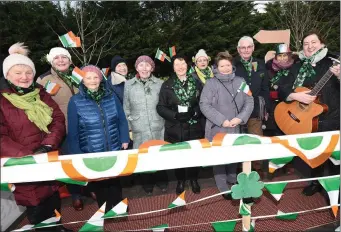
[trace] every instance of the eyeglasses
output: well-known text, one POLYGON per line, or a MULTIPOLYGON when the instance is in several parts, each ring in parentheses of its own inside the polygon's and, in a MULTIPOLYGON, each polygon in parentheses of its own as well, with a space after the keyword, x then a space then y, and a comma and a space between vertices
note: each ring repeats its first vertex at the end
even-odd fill
POLYGON ((252 46, 243 47, 239 47, 239 48, 241 51, 250 50, 253 48, 253 44, 252 46))

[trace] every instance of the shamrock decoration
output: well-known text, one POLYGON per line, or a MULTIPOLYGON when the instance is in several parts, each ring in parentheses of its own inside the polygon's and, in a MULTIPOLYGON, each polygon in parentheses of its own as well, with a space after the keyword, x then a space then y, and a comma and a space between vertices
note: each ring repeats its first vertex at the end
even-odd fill
POLYGON ((260 177, 258 173, 254 171, 253 171, 248 175, 245 173, 239 173, 237 177, 238 184, 232 186, 232 198, 235 199, 249 198, 254 197, 252 198, 257 198, 261 196, 263 192, 262 191, 264 184, 263 182, 259 181, 260 177))

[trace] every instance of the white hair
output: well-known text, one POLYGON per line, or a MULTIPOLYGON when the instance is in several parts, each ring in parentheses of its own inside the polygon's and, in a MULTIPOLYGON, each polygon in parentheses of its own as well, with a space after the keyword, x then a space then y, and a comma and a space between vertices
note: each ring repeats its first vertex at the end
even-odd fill
POLYGON ((249 42, 253 45, 254 45, 254 43, 253 39, 249 36, 244 36, 240 38, 238 42, 238 47, 240 47, 240 44, 242 40, 245 40, 249 42))

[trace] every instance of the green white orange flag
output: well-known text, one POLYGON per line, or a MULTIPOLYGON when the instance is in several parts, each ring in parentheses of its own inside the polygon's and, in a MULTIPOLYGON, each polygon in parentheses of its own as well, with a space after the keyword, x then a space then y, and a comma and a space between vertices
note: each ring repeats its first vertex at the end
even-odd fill
POLYGON ((98 210, 83 226, 79 231, 80 232, 91 232, 93 231, 100 232, 104 231, 104 221, 103 217, 105 212, 106 203, 104 203, 98 210))
POLYGON ((74 82, 78 85, 80 84, 82 80, 85 76, 85 72, 80 69, 77 67, 76 66, 72 72, 72 76, 71 77, 74 82))
POLYGON ((70 47, 79 47, 81 46, 80 37, 76 37, 72 31, 69 31, 68 33, 61 36, 59 36, 59 40, 62 42, 63 46, 67 48, 70 47))
POLYGON ((337 216, 338 208, 339 189, 340 187, 340 178, 339 176, 337 177, 328 178, 322 179, 318 179, 318 180, 325 190, 327 191, 334 216, 336 217, 337 216))
POLYGON ((58 84, 56 83, 52 83, 50 80, 48 80, 44 87, 47 93, 49 93, 51 95, 56 95, 56 94, 59 90, 62 87, 58 84))
POLYGON ((280 200, 283 194, 284 188, 286 187, 287 183, 275 183, 273 184, 269 183, 265 183, 264 187, 265 187, 270 194, 278 201, 280 200))
POLYGON ((15 185, 13 184, 5 183, 1 183, 1 191, 9 191, 13 192, 15 189, 15 185))
POLYGON ((334 151, 329 158, 332 162, 334 165, 340 165, 340 151, 334 151))
POLYGON ((215 232, 221 232, 234 231, 234 229, 236 225, 237 222, 235 221, 229 221, 225 222, 216 222, 212 223, 212 227, 213 227, 215 232))
POLYGON ((109 67, 107 68, 103 68, 101 69, 102 73, 106 80, 107 78, 108 77, 110 68, 109 67))
POLYGON ((26 225, 23 227, 14 231, 21 231, 32 230, 32 229, 41 227, 45 226, 54 225, 58 223, 60 221, 61 217, 60 213, 56 210, 55 211, 55 217, 52 217, 43 221, 44 222, 39 223, 36 225, 26 225))
POLYGON ((162 232, 167 228, 170 226, 167 224, 162 224, 160 225, 154 226, 150 228, 153 232, 162 232))
POLYGON ((155 58, 159 59, 160 61, 164 62, 165 59, 167 59, 167 61, 171 62, 170 56, 169 58, 166 54, 167 53, 165 53, 158 48, 157 52, 156 53, 155 58))
POLYGON ((179 195, 168 207, 169 208, 173 208, 182 206, 186 205, 185 196, 185 191, 179 195))
POLYGON ((253 232, 255 229, 255 219, 251 221, 250 228, 249 230, 246 229, 244 225, 242 225, 242 231, 245 232, 253 232))
POLYGON ((250 96, 252 96, 252 93, 248 85, 245 81, 243 81, 240 86, 238 90, 239 93, 241 91, 250 96))
POLYGON ((279 210, 278 210, 276 218, 282 220, 296 220, 298 215, 298 213, 285 213, 279 210))
POLYGON ((126 198, 120 202, 104 215, 103 218, 114 217, 120 215, 127 215, 128 201, 128 199, 126 198))
POLYGON ((170 57, 172 57, 176 55, 176 51, 175 46, 173 46, 169 48, 169 53, 170 57))
POLYGON ((277 169, 281 168, 287 164, 287 163, 291 162, 294 157, 293 156, 291 157, 286 157, 273 159, 269 160, 269 171, 270 173, 274 173, 277 169))
POLYGON ((243 216, 246 216, 251 215, 251 211, 247 204, 243 203, 242 199, 240 199, 239 214, 243 216))

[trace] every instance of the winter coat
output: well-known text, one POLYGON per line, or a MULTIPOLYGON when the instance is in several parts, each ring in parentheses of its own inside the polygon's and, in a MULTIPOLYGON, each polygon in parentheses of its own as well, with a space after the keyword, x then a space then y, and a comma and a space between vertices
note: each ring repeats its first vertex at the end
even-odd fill
POLYGON ((112 74, 108 77, 108 81, 110 84, 110 86, 120 101, 123 106, 123 98, 125 82, 126 81, 125 77, 117 73, 113 72, 110 73, 112 74))
MULTIPOLYGON (((32 122, 28 118, 24 111, 18 108, 17 108, 4 97, 0 94, 0 118, 1 122, 0 126, 1 136, 1 143, 0 150, 1 158, 10 157, 22 157, 33 154, 33 151, 44 145, 51 145, 53 150, 58 150, 60 144, 65 134, 65 118, 62 112, 58 106, 48 93, 45 92, 42 86, 37 85, 37 88, 40 88, 40 99, 50 107, 52 108, 53 112, 52 117, 53 119, 48 128, 51 133, 48 134, 42 131, 32 122)), ((51 196, 54 192, 58 190, 58 184, 53 181, 49 182, 25 183, 16 183, 14 194, 17 205, 30 206, 35 206, 47 198, 51 196)), ((3 93, 15 93, 14 92, 5 79, 1 77, 0 82, 0 92, 3 93)), ((25 175, 25 173, 20 173, 21 175, 25 175)))
POLYGON ((225 120, 231 120, 234 118, 238 118, 242 120, 241 124, 245 124, 248 120, 253 110, 254 104, 253 97, 239 90, 239 88, 244 80, 242 77, 237 77, 234 73, 227 75, 215 74, 215 77, 207 81, 202 92, 200 99, 200 109, 207 119, 206 121, 205 136, 210 142, 216 134, 221 132, 226 133, 240 133, 239 126, 232 128, 225 128, 221 126, 225 120), (226 88, 229 90, 233 97, 228 92, 226 88), (238 108, 238 112, 236 108, 236 104, 238 108), (233 98, 234 98, 235 102, 234 104, 233 98))
POLYGON ((252 62, 257 62, 257 66, 256 70, 253 66, 251 73, 251 82, 248 77, 247 72, 240 60, 240 57, 236 57, 233 61, 234 65, 236 68, 235 76, 243 77, 250 88, 254 99, 254 108, 250 118, 259 118, 259 96, 263 97, 265 101, 265 106, 268 112, 270 111, 271 107, 269 88, 269 81, 268 74, 266 70, 264 61, 254 57, 252 62))
POLYGON ((143 84, 135 77, 127 81, 125 85, 124 92, 124 99, 123 103, 125 112, 128 120, 129 126, 132 132, 133 141, 133 148, 136 149, 143 143, 150 140, 164 140, 164 119, 158 114, 156 110, 156 106, 158 102, 160 90, 163 81, 153 76, 151 76, 147 82, 148 83, 143 84))
POLYGON ((202 139, 204 136, 204 132, 200 120, 202 116, 199 106, 199 99, 200 95, 199 86, 196 81, 196 86, 197 90, 195 95, 191 98, 189 108, 193 109, 195 113, 194 119, 198 122, 192 125, 187 122, 181 123, 175 119, 175 116, 178 111, 178 105, 182 105, 180 101, 176 95, 173 87, 176 76, 173 76, 163 83, 162 88, 161 86, 159 101, 157 105, 157 111, 159 115, 165 119, 165 130, 164 139, 168 142, 173 143, 191 140, 202 139))
MULTIPOLYGON (((266 130, 276 131, 276 135, 280 135, 282 133, 279 128, 278 128, 274 118, 274 111, 279 102, 278 93, 278 87, 281 79, 284 79, 288 77, 286 76, 281 76, 279 80, 272 86, 271 85, 271 81, 275 76, 278 72, 273 70, 272 66, 273 58, 266 63, 266 67, 269 79, 270 100, 271 102, 268 120, 265 122, 266 128, 266 130)), ((296 62, 298 61, 294 61, 294 63, 296 62)))
POLYGON ((70 98, 75 94, 78 93, 78 89, 74 87, 72 89, 59 77, 55 71, 51 68, 52 69, 37 78, 37 83, 38 83, 43 86, 49 81, 52 83, 56 83, 56 84, 60 85, 61 88, 59 90, 56 94, 52 96, 52 99, 57 103, 64 115, 66 120, 66 127, 68 131, 68 129, 67 124, 68 126, 67 119, 67 109, 70 98))
MULTIPOLYGON (((323 113, 319 116, 318 131, 323 131, 340 130, 340 82, 334 74, 325 85, 322 89, 319 94, 319 101, 324 104, 328 105, 328 111, 325 113, 323 113)), ((280 101, 285 101, 289 95, 294 92, 293 85, 300 69, 302 62, 300 61, 292 66, 289 73, 288 77, 280 80, 279 89, 279 97, 280 101)), ((304 87, 313 88, 316 84, 323 76, 333 64, 332 60, 328 58, 331 55, 327 54, 323 59, 316 63, 315 67, 312 68, 316 71, 316 75, 310 78, 306 78, 302 86, 304 87)))
POLYGON ((80 92, 71 98, 68 107, 68 115, 69 131, 67 137, 70 154, 75 154, 110 151, 120 150, 122 143, 129 143, 129 138, 128 124, 122 106, 115 94, 113 94, 106 82, 105 93, 101 100, 98 103, 87 94, 85 90, 85 86, 81 83, 79 88, 80 92))

